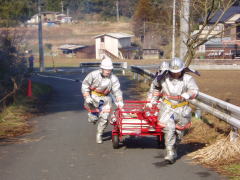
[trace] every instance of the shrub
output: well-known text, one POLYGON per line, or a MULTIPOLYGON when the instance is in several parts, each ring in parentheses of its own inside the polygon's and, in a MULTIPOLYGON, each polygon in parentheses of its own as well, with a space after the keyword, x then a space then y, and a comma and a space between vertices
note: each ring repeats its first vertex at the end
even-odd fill
POLYGON ((21 39, 20 34, 17 33, 17 32, 6 29, 7 30, 2 30, 0 33, 0 104, 5 103, 9 101, 9 98, 5 98, 8 97, 13 97, 16 91, 22 84, 22 82, 27 72, 27 67, 26 60, 24 56, 24 54, 19 52, 19 48, 21 39))

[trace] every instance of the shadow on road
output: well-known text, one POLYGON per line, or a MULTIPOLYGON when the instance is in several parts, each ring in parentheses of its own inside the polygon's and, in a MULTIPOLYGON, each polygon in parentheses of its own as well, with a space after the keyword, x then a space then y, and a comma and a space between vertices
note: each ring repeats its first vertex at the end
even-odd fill
MULTIPOLYGON (((177 148, 177 152, 178 156, 176 160, 181 159, 181 157, 182 157, 188 154, 189 153, 193 152, 204 147, 206 145, 202 143, 188 143, 186 144, 179 144, 177 148)), ((154 158, 161 159, 161 161, 159 162, 153 163, 153 165, 159 168, 168 166, 170 164, 166 162, 163 160, 162 162, 163 157, 164 159, 164 154, 160 153, 159 154, 159 155, 154 158)))
POLYGON ((186 155, 190 153, 198 150, 199 149, 203 148, 205 145, 204 143, 200 143, 195 142, 195 143, 179 144, 177 149, 178 159, 182 158, 181 157, 186 155))
POLYGON ((110 141, 112 138, 112 132, 110 131, 106 131, 108 132, 104 132, 102 136, 104 142, 105 141, 110 141))
POLYGON ((156 137, 152 136, 153 137, 139 136, 125 136, 122 143, 121 142, 120 148, 123 147, 130 149, 158 149, 159 147, 158 143, 157 142, 156 137))
POLYGON ((160 162, 153 163, 153 165, 159 168, 170 166, 173 164, 168 164, 170 163, 164 160, 163 160, 160 162))

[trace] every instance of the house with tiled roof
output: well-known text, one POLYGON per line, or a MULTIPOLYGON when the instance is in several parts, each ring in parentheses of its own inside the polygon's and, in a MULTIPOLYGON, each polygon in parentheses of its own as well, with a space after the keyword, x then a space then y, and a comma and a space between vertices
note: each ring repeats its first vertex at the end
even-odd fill
MULTIPOLYGON (((205 38, 208 34, 208 37, 215 36, 217 36, 213 39, 203 45, 199 48, 199 52, 205 52, 205 58, 212 58, 223 59, 236 58, 239 54, 240 56, 240 6, 232 6, 225 12, 222 11, 224 10, 218 10, 215 14, 211 19, 208 24, 204 29, 201 34, 200 38, 205 38), (209 34, 209 30, 214 26, 215 26, 212 32, 210 33, 209 34)), ((202 25, 200 24, 198 29, 202 28, 202 25)))

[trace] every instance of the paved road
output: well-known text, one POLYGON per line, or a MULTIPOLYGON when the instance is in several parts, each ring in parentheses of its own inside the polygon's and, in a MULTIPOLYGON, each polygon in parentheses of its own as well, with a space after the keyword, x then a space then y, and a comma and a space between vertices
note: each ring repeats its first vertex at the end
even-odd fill
MULTIPOLYGON (((33 77, 35 81, 43 82, 52 85, 54 89, 53 95, 46 107, 46 113, 39 117, 34 118, 31 120, 35 125, 34 131, 30 134, 19 138, 16 143, 9 143, 0 142, 0 180, 86 180, 90 179, 95 180, 154 180, 158 179, 165 180, 171 180, 176 179, 181 180, 192 179, 190 180, 205 179, 225 179, 216 173, 197 165, 192 164, 185 159, 183 151, 180 158, 174 165, 166 165, 163 161, 164 151, 157 148, 155 137, 126 139, 126 144, 117 150, 112 149, 111 138, 111 127, 109 126, 104 136, 105 140, 103 144, 95 144, 95 132, 96 126, 87 123, 87 114, 84 110, 82 104, 82 97, 80 91, 80 84, 72 81, 42 77, 33 77)), ((129 83, 126 78, 121 77, 122 89, 124 90, 125 98, 130 99, 134 98, 130 92, 137 84, 129 83)), ((82 80, 86 74, 55 74, 55 76, 82 80)))

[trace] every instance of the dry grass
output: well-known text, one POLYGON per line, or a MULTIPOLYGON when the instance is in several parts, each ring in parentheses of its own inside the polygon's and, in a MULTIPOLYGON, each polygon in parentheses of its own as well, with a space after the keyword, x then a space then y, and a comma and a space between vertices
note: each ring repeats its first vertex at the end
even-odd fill
POLYGON ((236 161, 240 154, 240 139, 236 142, 229 142, 229 135, 231 128, 228 124, 224 122, 209 114, 204 114, 202 119, 193 119, 193 124, 188 133, 184 138, 182 143, 186 144, 195 142, 205 144, 205 147, 189 154, 188 154, 192 159, 201 164, 207 165, 210 167, 219 167, 223 165, 229 164, 236 161))
MULTIPOLYGON (((55 67, 79 67, 80 62, 81 63, 88 62, 100 62, 100 60, 92 59, 82 59, 75 57, 58 56, 54 57, 53 58, 49 56, 45 56, 45 67, 53 67, 53 62, 54 60, 55 67)), ((163 59, 150 59, 134 60, 128 59, 120 60, 113 59, 113 62, 127 62, 128 64, 128 66, 135 65, 149 65, 156 64, 156 70, 163 59)), ((37 68, 39 68, 39 64, 38 57, 36 57, 35 66, 37 68)))
POLYGON ((31 131, 31 125, 25 121, 31 117, 31 114, 29 113, 25 113, 27 112, 27 108, 23 106, 12 106, 7 108, 1 113, 0 130, 0 138, 12 137, 20 135, 31 131))
POLYGON ((212 166, 216 166, 228 164, 236 161, 240 156, 240 138, 233 142, 231 141, 230 140, 229 136, 221 139, 220 139, 214 143, 204 148, 189 154, 190 157, 192 157, 192 159, 202 164, 210 165, 212 166))
POLYGON ((238 179, 240 176, 240 163, 239 165, 240 159, 240 139, 238 138, 237 142, 230 142, 229 138, 229 134, 231 129, 230 125, 224 122, 209 114, 205 114, 202 119, 197 119, 193 118, 193 124, 188 133, 183 139, 182 143, 187 144, 192 144, 196 143, 205 144, 204 148, 194 151, 187 155, 196 163, 201 164, 209 168, 213 169, 223 175, 225 175, 234 179, 238 179), (234 168, 231 167, 234 165, 234 168))
POLYGON ((196 142, 205 144, 206 145, 212 144, 216 142, 216 140, 220 139, 227 136, 229 133, 231 129, 230 125, 229 125, 225 122, 211 115, 212 114, 205 113, 204 115, 203 113, 202 119, 199 119, 193 118, 192 122, 192 126, 184 138, 183 143, 192 143, 196 142))
POLYGON ((27 121, 32 117, 38 115, 41 102, 40 96, 50 93, 51 89, 48 86, 35 83, 32 84, 33 97, 26 97, 26 88, 22 88, 22 90, 17 94, 15 103, 5 108, 0 114, 0 138, 6 138, 18 136, 32 131, 32 126, 31 122, 27 121))
MULTIPOLYGON (((122 22, 116 23, 118 22, 97 21, 92 21, 86 22, 88 21, 83 21, 77 24, 67 25, 65 24, 57 26, 51 27, 44 26, 43 29, 43 42, 44 44, 48 43, 53 45, 53 50, 56 51, 59 46, 60 45, 68 43, 76 44, 91 45, 95 44, 95 41, 94 36, 105 33, 114 32, 122 32, 132 34, 132 30, 131 23, 127 22, 122 22)), ((29 48, 33 49, 37 51, 38 40, 38 36, 37 27, 28 27, 30 28, 25 28, 23 29, 27 32, 26 39, 26 43, 28 43, 29 48)), ((18 30, 21 31, 21 29, 18 30)))
POLYGON ((219 172, 221 172, 222 174, 226 174, 225 175, 230 177, 231 179, 232 180, 239 180, 240 178, 240 165, 239 163, 240 159, 237 160, 239 161, 234 162, 229 165, 223 166, 222 165, 220 170, 219 168, 219 172))

